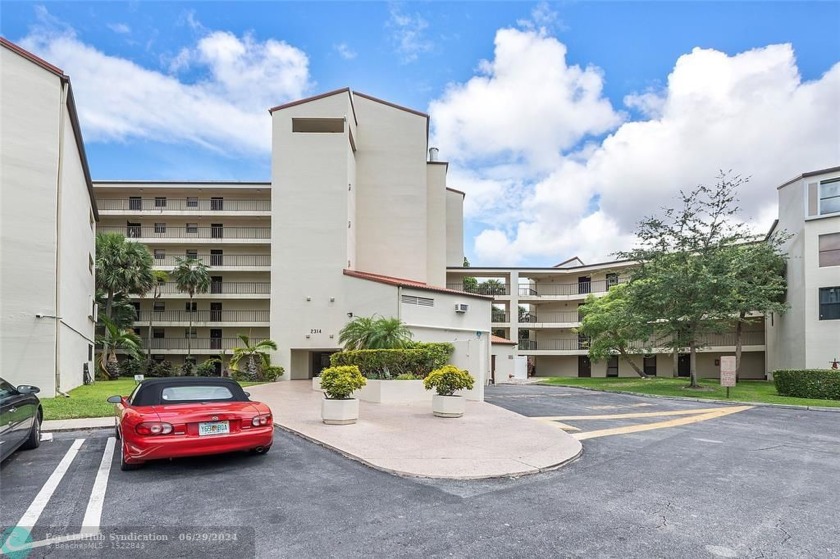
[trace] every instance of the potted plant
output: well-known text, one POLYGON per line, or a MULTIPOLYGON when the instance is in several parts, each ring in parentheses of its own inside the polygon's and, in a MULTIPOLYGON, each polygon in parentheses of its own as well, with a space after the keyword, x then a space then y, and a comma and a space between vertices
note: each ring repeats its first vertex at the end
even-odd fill
POLYGON ((322 419, 324 423, 332 425, 343 425, 356 423, 359 413, 359 404, 357 399, 350 397, 354 392, 366 385, 366 380, 356 365, 350 366, 341 366, 325 368, 321 373, 321 386, 325 394, 325 398, 322 402, 322 419))
POLYGON ((437 394, 433 396, 433 412, 436 417, 454 418, 463 416, 465 409, 465 399, 461 396, 453 395, 456 390, 472 389, 474 385, 474 379, 466 370, 462 370, 452 365, 447 365, 432 371, 424 380, 424 387, 428 390, 435 389, 437 394))

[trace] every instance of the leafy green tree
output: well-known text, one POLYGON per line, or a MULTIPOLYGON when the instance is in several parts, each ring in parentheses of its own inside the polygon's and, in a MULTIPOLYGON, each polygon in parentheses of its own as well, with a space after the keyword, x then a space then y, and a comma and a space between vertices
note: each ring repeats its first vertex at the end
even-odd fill
MULTIPOLYGON (((145 245, 127 240, 123 235, 116 233, 99 233, 96 238, 96 287, 103 292, 105 303, 104 314, 110 321, 114 320, 114 305, 119 297, 126 298, 130 295, 145 293, 152 279, 152 257, 145 245)), ((108 352, 110 330, 105 326, 102 340, 103 354, 108 352)))
POLYGON ((206 293, 209 291, 211 281, 207 266, 198 259, 188 258, 176 258, 176 266, 171 275, 176 284, 176 287, 180 292, 189 294, 190 302, 188 344, 187 360, 189 360, 191 355, 191 347, 193 315, 192 309, 194 295, 206 293))
POLYGON ((504 295, 506 290, 505 288, 505 284, 499 280, 495 279, 490 279, 483 282, 478 285, 478 292, 485 295, 504 295))
POLYGON ((640 377, 649 378, 631 357, 642 353, 640 341, 651 339, 653 329, 651 325, 638 319, 631 306, 631 300, 626 293, 630 286, 620 285, 610 289, 605 296, 599 297, 590 294, 579 311, 582 315, 582 322, 577 331, 590 339, 589 356, 594 361, 601 361, 617 353, 640 377))
POLYGON ((639 320, 652 324, 661 345, 670 346, 676 352, 686 347, 690 354, 690 387, 698 387, 696 359, 697 350, 703 346, 709 334, 722 332, 730 318, 732 292, 728 278, 720 276, 730 264, 730 248, 753 239, 742 222, 737 221, 736 190, 747 180, 721 172, 714 187, 700 185, 690 193, 680 192, 681 208, 666 209, 661 217, 653 216, 644 218, 637 227, 638 246, 630 251, 619 253, 619 257, 640 263, 630 274, 633 298, 632 306, 639 320))
MULTIPOLYGON (((477 292, 478 286, 478 282, 475 277, 463 277, 463 291, 471 293, 477 292)), ((464 257, 463 267, 467 268, 470 267, 470 263, 468 259, 464 257)))
MULTIPOLYGON (((135 307, 127 295, 121 293, 114 295, 111 305, 111 316, 110 320, 121 329, 131 328, 137 319, 137 313, 135 307)), ((97 304, 102 311, 98 318, 97 325, 97 332, 105 334, 106 329, 103 321, 108 318, 104 310, 107 302, 105 293, 100 289, 96 289, 96 300, 97 304)))
POLYGON ((412 333, 399 318, 393 318, 357 317, 342 328, 339 334, 339 341, 343 346, 345 350, 364 349, 396 349, 408 347, 411 343, 412 333))
POLYGON ((267 339, 252 344, 249 337, 240 333, 238 337, 243 343, 242 347, 233 348, 233 354, 229 363, 231 368, 235 371, 246 373, 250 379, 256 379, 260 377, 262 371, 271 366, 270 351, 277 351, 278 346, 274 341, 267 339), (245 361, 245 367, 244 372, 240 367, 240 363, 245 361))
POLYGON ((785 303, 786 285, 785 270, 787 257, 780 247, 790 237, 785 233, 780 231, 765 240, 748 244, 730 247, 727 254, 728 260, 727 278, 731 291, 729 297, 730 311, 736 334, 736 375, 740 375, 743 330, 745 326, 760 319, 749 313, 761 313, 766 316, 771 313, 784 314, 789 306, 785 303))
POLYGON ((104 335, 101 335, 97 341, 103 345, 103 350, 101 354, 101 367, 110 379, 115 379, 119 377, 119 364, 116 352, 117 349, 125 351, 128 356, 135 359, 140 359, 141 342, 139 336, 130 329, 122 329, 115 324, 106 317, 103 317, 103 323, 106 331, 104 335))

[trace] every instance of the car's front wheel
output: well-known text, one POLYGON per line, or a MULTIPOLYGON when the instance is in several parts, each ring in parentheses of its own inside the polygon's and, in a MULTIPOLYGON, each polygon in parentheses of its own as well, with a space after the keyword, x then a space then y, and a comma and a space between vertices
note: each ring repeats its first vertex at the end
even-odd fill
POLYGON ((144 464, 140 463, 130 463, 126 462, 126 455, 127 451, 125 442, 123 439, 120 446, 120 469, 123 471, 129 471, 139 469, 144 464))
POLYGON ((40 418, 36 415, 33 419, 33 423, 28 437, 26 441, 21 446, 22 449, 34 449, 40 446, 41 430, 41 423, 40 418))

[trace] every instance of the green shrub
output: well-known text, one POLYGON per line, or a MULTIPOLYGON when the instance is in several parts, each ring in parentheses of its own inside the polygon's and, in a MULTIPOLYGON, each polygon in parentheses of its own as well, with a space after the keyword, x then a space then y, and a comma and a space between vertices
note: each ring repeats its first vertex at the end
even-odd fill
POLYGON ((285 370, 282 366, 267 366, 262 372, 262 380, 268 382, 272 382, 284 374, 285 370))
POLYGON ((196 366, 195 371, 197 375, 205 377, 210 376, 217 376, 216 371, 216 364, 221 362, 219 358, 209 358, 200 364, 196 366))
POLYGON ((357 366, 365 378, 382 379, 388 379, 395 378, 401 375, 412 375, 424 378, 429 372, 446 364, 454 349, 454 345, 447 343, 419 343, 408 349, 354 350, 335 353, 331 356, 331 366, 357 366))
POLYGON ((154 368, 155 364, 152 360, 143 359, 127 358, 120 362, 120 371, 122 376, 133 378, 136 375, 141 374, 145 376, 151 376, 149 371, 154 368))
POLYGON ((813 369, 811 370, 780 370, 773 372, 774 382, 779 395, 803 398, 840 400, 840 370, 824 369, 813 369))
POLYGON ((154 364, 154 366, 150 366, 147 375, 151 377, 169 377, 174 375, 174 370, 171 362, 164 360, 154 364))
POLYGON ((253 375, 245 371, 241 371, 237 369, 230 370, 230 377, 239 382, 247 381, 248 382, 272 382, 284 374, 285 370, 282 366, 270 366, 259 367, 253 375))
POLYGON ((321 388, 325 391, 327 399, 335 399, 340 400, 349 399, 353 392, 363 387, 366 383, 366 379, 362 375, 358 367, 354 366, 337 366, 324 369, 321 373, 321 388))
POLYGON ((408 374, 404 373, 397 376, 394 380, 422 380, 422 377, 417 376, 412 374, 408 374))
POLYGON ((462 370, 452 365, 447 365, 437 369, 428 374, 424 380, 424 387, 428 390, 435 389, 440 396, 452 396, 456 390, 472 389, 474 385, 474 379, 466 370, 462 370))
POLYGON ((196 368, 195 364, 191 361, 185 361, 179 368, 179 374, 182 376, 192 376, 196 375, 196 368))

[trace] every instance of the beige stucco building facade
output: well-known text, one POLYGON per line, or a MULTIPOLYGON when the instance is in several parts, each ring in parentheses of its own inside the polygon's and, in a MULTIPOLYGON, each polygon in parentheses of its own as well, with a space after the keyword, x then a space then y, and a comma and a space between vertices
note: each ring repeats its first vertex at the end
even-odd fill
POLYGON ((95 231, 98 214, 92 191, 89 171, 69 78, 62 71, 4 39, 0 40, 0 241, 0 375, 13 384, 32 384, 40 387, 42 396, 50 397, 82 384, 84 367, 92 371, 95 317, 94 286, 95 231))

